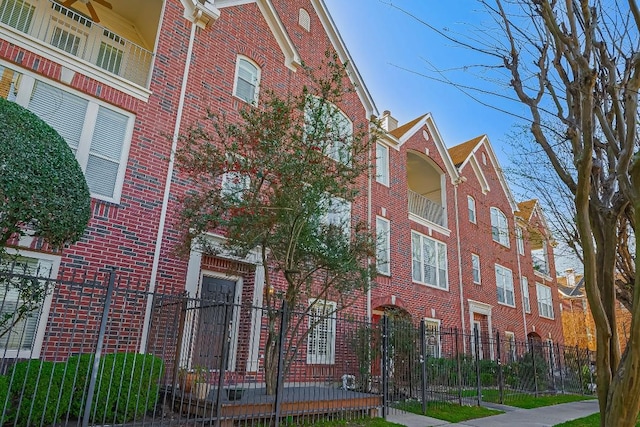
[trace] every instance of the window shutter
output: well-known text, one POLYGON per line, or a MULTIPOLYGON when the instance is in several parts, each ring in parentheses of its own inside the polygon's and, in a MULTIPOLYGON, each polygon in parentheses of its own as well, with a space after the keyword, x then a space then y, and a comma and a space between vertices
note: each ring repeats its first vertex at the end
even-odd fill
POLYGON ((85 174, 90 189, 92 193, 98 194, 109 197, 113 197, 118 177, 122 150, 128 121, 127 117, 119 113, 100 107, 98 111, 85 174))
POLYGON ((88 101, 44 83, 37 81, 28 106, 28 109, 34 113, 57 131, 65 140, 75 153, 79 144, 82 131, 85 120, 85 116, 88 104, 88 101))

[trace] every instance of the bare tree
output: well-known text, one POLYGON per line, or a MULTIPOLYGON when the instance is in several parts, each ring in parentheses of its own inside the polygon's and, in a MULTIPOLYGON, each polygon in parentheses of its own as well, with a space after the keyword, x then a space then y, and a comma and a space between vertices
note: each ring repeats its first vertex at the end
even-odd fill
MULTIPOLYGON (((570 0, 479 0, 489 13, 490 22, 483 23, 483 32, 452 36, 408 12, 404 11, 457 45, 466 47, 497 62, 486 64, 483 70, 498 70, 490 79, 506 83, 517 102, 525 108, 531 136, 547 157, 550 167, 573 198, 575 229, 578 233, 583 260, 586 291, 597 329, 597 389, 603 426, 634 426, 640 407, 640 288, 622 287, 632 311, 630 338, 624 354, 620 352, 616 327, 616 274, 625 266, 627 284, 636 283, 639 278, 638 259, 635 255, 635 225, 640 217, 640 162, 638 124, 638 90, 640 86, 640 12, 636 1, 570 0), (491 22, 498 28, 486 29, 491 22)), ((504 98, 503 87, 494 88, 494 94, 504 98)), ((474 88, 460 87, 466 92, 474 88)), ((485 87, 479 93, 487 94, 485 87)))

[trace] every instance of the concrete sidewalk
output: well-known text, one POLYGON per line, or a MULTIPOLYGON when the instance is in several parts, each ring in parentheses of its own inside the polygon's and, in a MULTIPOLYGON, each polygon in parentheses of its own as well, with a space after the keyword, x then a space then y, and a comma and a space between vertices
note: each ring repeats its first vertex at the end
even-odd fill
POLYGON ((598 401, 594 399, 531 409, 523 409, 510 407, 502 405, 491 405, 492 408, 500 409, 506 411, 504 414, 470 420, 454 424, 432 418, 399 411, 394 411, 387 416, 387 420, 409 427, 445 426, 452 427, 509 427, 513 426, 524 427, 549 427, 567 421, 587 416, 599 411, 598 401))

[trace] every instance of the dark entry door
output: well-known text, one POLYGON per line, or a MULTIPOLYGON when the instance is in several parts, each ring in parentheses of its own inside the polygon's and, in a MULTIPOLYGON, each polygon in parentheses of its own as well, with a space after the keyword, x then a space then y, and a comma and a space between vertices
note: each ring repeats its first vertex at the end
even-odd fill
MULTIPOLYGON (((198 325, 193 362, 194 366, 205 367, 210 370, 219 370, 224 359, 224 340, 229 338, 229 326, 232 321, 234 308, 236 281, 204 276, 202 282, 200 308, 198 315, 198 325)), ((227 353, 230 347, 227 346, 227 353)))

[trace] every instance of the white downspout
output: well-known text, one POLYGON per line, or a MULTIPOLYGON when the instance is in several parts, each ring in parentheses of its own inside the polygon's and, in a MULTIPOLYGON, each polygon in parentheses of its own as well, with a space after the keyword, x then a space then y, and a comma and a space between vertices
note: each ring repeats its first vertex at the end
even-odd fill
POLYGON ((147 338, 153 300, 152 294, 155 290, 159 266, 163 238, 168 208, 171 185, 175 164, 175 156, 183 111, 192 54, 196 31, 197 26, 195 22, 192 22, 191 30, 181 88, 179 99, 170 155, 165 184, 160 218, 156 240, 155 248, 146 306, 140 346, 140 353, 146 353, 147 338))
MULTIPOLYGON (((456 232, 458 267, 459 289, 461 313, 461 320, 462 332, 464 335, 466 328, 464 302, 464 289, 462 275, 462 263, 461 246, 460 231, 459 216, 458 193, 458 186, 460 182, 459 181, 454 183, 454 200, 455 210, 456 232)), ((463 351, 466 355, 466 340, 463 339, 463 351)))

